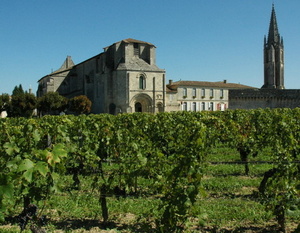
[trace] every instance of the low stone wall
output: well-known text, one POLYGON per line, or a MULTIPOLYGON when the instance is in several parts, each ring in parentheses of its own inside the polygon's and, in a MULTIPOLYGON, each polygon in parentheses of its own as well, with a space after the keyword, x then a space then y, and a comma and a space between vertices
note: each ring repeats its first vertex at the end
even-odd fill
POLYGON ((236 89, 234 90, 229 90, 229 109, 245 109, 268 108, 293 108, 300 107, 300 89, 289 89, 285 90, 271 89, 236 89))

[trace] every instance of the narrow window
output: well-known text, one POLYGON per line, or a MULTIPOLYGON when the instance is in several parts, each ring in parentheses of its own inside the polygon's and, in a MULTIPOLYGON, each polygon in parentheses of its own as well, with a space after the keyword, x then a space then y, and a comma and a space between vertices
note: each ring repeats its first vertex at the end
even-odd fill
POLYGON ((192 110, 195 111, 196 111, 196 102, 193 102, 192 106, 192 110))
POLYGON ((220 91, 220 97, 221 99, 224 98, 224 90, 222 88, 220 91))
POLYGON ((186 98, 187 96, 187 88, 183 88, 183 98, 186 98))
POLYGON ((146 81, 144 76, 142 74, 139 78, 139 89, 145 89, 146 87, 146 81))
POLYGON ((139 54, 139 47, 138 43, 134 43, 134 55, 138 56, 139 54))
POLYGON ((209 109, 210 111, 214 111, 214 103, 212 102, 210 102, 210 106, 209 109))
POLYGON ((201 95, 203 99, 205 96, 205 88, 202 88, 201 91, 201 95))
POLYGON ((182 110, 185 111, 187 111, 187 102, 184 102, 182 106, 182 110))
POLYGON ((211 98, 214 97, 214 90, 212 89, 210 89, 210 96, 211 98))
POLYGON ((202 102, 201 105, 201 110, 203 110, 204 112, 205 108, 205 102, 202 102))
POLYGON ((197 96, 196 93, 196 88, 193 88, 192 93, 193 98, 195 98, 197 96))

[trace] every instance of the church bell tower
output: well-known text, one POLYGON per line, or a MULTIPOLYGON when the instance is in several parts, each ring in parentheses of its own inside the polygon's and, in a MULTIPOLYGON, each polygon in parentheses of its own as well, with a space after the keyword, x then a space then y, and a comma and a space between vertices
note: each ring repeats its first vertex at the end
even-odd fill
POLYGON ((265 36, 264 41, 264 84, 261 88, 270 89, 285 89, 284 84, 284 49, 283 40, 279 33, 278 28, 276 17, 275 9, 273 3, 272 10, 270 22, 269 29, 268 37, 265 36))

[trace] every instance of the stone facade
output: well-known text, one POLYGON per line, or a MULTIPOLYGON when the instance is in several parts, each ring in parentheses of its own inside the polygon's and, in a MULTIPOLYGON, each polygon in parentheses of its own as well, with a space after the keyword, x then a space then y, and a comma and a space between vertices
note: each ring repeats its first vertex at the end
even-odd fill
POLYGON ((226 110, 229 106, 229 99, 228 94, 231 89, 242 89, 254 88, 247 86, 233 83, 229 83, 225 80, 222 82, 216 82, 194 81, 183 81, 173 82, 170 80, 167 86, 166 103, 166 109, 169 111, 216 111, 220 110, 222 111, 226 110))
POLYGON ((55 71, 50 74, 43 77, 38 81, 39 84, 37 92, 37 96, 39 97, 49 92, 56 92, 61 85, 65 78, 66 78, 73 67, 74 66, 74 62, 72 60, 70 56, 68 56, 62 65, 59 69, 55 71))
POLYGON ((126 39, 113 44, 105 48, 103 52, 91 58, 76 65, 72 64, 70 56, 68 57, 62 67, 58 70, 40 79, 37 95, 41 96, 50 91, 56 91, 69 98, 80 95, 86 95, 92 102, 92 113, 109 113, 114 114, 119 113, 142 112, 157 113, 155 112, 165 111, 165 71, 156 66, 156 47, 150 43, 132 39, 126 39))

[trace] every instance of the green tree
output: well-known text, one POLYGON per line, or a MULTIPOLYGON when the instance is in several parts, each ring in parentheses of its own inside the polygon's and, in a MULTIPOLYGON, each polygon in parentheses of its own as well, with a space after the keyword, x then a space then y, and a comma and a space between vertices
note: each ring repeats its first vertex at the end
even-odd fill
POLYGON ((31 117, 33 114, 34 109, 35 109, 37 104, 37 100, 35 96, 33 94, 29 93, 24 93, 22 94, 12 95, 9 108, 8 115, 10 117, 31 117))
POLYGON ((23 89, 21 84, 18 85, 20 86, 15 86, 15 87, 12 93, 13 96, 20 95, 24 94, 25 93, 23 89))
POLYGON ((56 114, 61 112, 67 109, 68 103, 68 99, 63 96, 59 95, 59 93, 55 92, 50 92, 46 94, 39 98, 38 97, 38 102, 37 106, 38 110, 42 115, 49 114, 56 114))
POLYGON ((85 114, 90 113, 91 109, 92 103, 86 96, 82 95, 78 96, 77 96, 71 99, 70 98, 69 105, 69 110, 78 114, 85 114))
POLYGON ((0 112, 5 111, 7 111, 9 107, 9 95, 7 94, 4 94, 0 95, 0 112))

